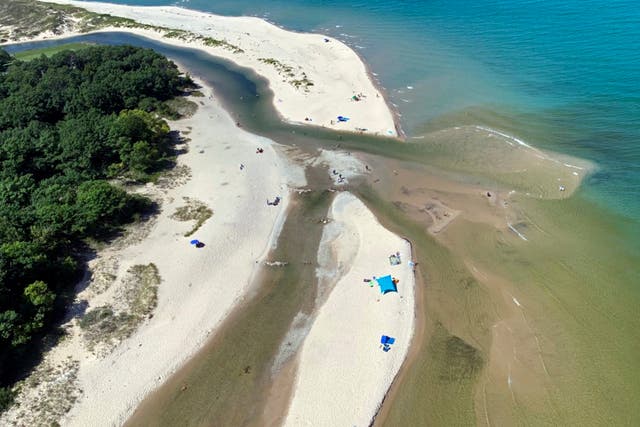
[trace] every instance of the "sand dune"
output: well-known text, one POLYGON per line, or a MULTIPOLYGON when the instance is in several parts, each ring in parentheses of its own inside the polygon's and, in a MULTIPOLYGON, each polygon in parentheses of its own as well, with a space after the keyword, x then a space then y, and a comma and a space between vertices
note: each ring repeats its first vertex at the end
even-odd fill
POLYGON ((346 271, 339 279, 319 312, 303 345, 299 358, 299 365, 292 398, 285 426, 365 426, 369 425, 406 356, 414 329, 414 274, 408 263, 412 256, 409 243, 384 228, 360 200, 346 192, 338 195, 332 205, 330 213, 331 223, 325 227, 320 253, 333 253, 333 260, 321 260, 322 269, 346 271), (364 278, 380 277, 389 274, 399 279, 398 293, 381 294, 377 286, 364 282, 364 278), (382 334, 394 337, 396 341, 388 352, 381 350, 380 341, 382 334), (399 251, 403 262, 391 267, 388 256, 399 251))

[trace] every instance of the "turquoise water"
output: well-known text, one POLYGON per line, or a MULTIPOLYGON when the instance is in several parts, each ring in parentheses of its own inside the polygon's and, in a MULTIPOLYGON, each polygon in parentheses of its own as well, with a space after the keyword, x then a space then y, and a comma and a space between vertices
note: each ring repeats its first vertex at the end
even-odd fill
POLYGON ((345 41, 363 56, 401 114, 403 127, 410 137, 426 126, 448 116, 449 124, 461 117, 483 124, 492 124, 537 146, 576 155, 595 161, 600 168, 588 180, 581 194, 632 220, 636 229, 640 218, 640 23, 640 5, 635 1, 574 0, 566 1, 499 1, 337 0, 195 0, 185 1, 127 0, 121 3, 141 5, 176 5, 227 15, 256 15, 293 30, 323 32, 345 41))

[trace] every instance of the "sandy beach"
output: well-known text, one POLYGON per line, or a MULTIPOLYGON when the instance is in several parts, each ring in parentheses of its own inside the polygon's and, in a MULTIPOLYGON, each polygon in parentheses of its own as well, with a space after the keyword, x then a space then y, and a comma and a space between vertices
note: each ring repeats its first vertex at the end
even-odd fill
MULTIPOLYGON (((252 69, 267 79, 274 94, 274 106, 285 121, 346 131, 354 131, 393 137, 398 136, 393 116, 382 94, 374 85, 363 62, 352 49, 340 41, 320 34, 298 33, 285 30, 257 17, 225 17, 172 6, 152 7, 140 7, 103 3, 68 0, 52 0, 48 2, 78 6, 93 12, 133 19, 142 24, 187 31, 194 34, 225 41, 229 45, 207 46, 203 42, 164 37, 167 32, 136 28, 104 28, 99 32, 112 31, 129 32, 173 45, 199 49, 252 69), (347 117, 348 121, 340 122, 338 116, 347 117), (237 50, 231 50, 228 46, 234 46, 237 50)), ((80 34, 71 28, 61 34, 44 33, 34 39, 62 38, 80 34)))
MULTIPOLYGON (((304 185, 304 174, 279 154, 271 141, 245 132, 238 128, 212 96, 211 89, 204 87, 205 97, 192 99, 201 104, 193 117, 170 123, 171 127, 189 133, 188 152, 178 158, 178 170, 189 170, 191 176, 171 188, 160 189, 150 185, 141 192, 152 194, 161 204, 161 211, 144 238, 123 248, 118 244, 105 248, 89 265, 94 277, 77 297, 77 301, 87 303, 87 311, 107 303, 117 304, 118 291, 130 266, 154 263, 162 280, 158 288, 158 303, 152 317, 144 322, 133 335, 111 350, 97 354, 88 350, 75 318, 67 324, 69 337, 46 355, 46 364, 55 365, 70 358, 79 362, 76 383, 69 386, 83 391, 78 401, 61 422, 65 425, 121 425, 144 396, 161 383, 197 350, 233 307, 242 301, 263 258, 275 242, 286 215, 290 186, 304 185), (202 202, 213 210, 213 215, 191 238, 183 235, 193 227, 193 222, 180 222, 170 217, 178 208, 185 205, 185 198, 202 202), (105 269, 113 275, 112 282, 103 293, 99 282, 105 269), (265 202, 279 196, 282 201, 276 206, 268 206, 265 202), (194 237, 206 245, 199 249, 189 244, 194 237), (258 146, 265 152, 255 153, 258 146)), ((4 415, 2 421, 26 426, 42 422, 33 406, 39 394, 46 393, 46 383, 19 396, 19 405, 4 415)), ((52 381, 68 381, 65 372, 52 381)))
POLYGON ((330 211, 330 223, 325 227, 319 253, 319 264, 323 270, 344 272, 320 309, 299 355, 298 368, 288 415, 284 424, 290 426, 370 425, 388 389, 405 359, 414 330, 414 271, 408 263, 411 258, 411 249, 408 242, 384 228, 362 202, 346 191, 336 196, 330 211), (363 281, 388 274, 398 279, 398 292, 381 293, 377 283, 363 281), (381 335, 393 337, 395 341, 387 352, 382 350, 381 335), (389 255, 400 252, 401 264, 390 265, 389 255))
MULTIPOLYGON (((39 385, 25 388, 13 410, 3 414, 2 421, 19 426, 42 422, 41 413, 33 408, 52 390, 53 384, 64 384, 68 414, 51 417, 67 425, 122 425, 141 400, 170 376, 198 349, 237 304, 242 302, 265 255, 274 244, 286 216, 290 188, 305 185, 304 172, 281 155, 271 141, 242 131, 216 101, 212 88, 202 87, 205 97, 191 99, 200 105, 193 117, 170 123, 172 129, 182 131, 189 140, 187 153, 179 157, 176 177, 166 186, 148 185, 138 191, 158 200, 162 211, 145 226, 102 250, 89 264, 91 275, 76 297, 80 313, 112 304, 118 310, 118 300, 134 266, 155 265, 160 279, 157 308, 132 335, 120 343, 100 343, 89 346, 75 317, 64 326, 69 336, 46 355, 42 370, 54 365, 57 370, 39 385), (184 237, 194 224, 174 219, 176 210, 195 200, 214 212, 193 236, 184 237), (206 245, 198 249, 188 243, 194 237, 206 245), (267 206, 266 201, 281 197, 278 206, 267 206)), ((362 61, 351 49, 339 41, 315 34, 303 34, 286 31, 258 18, 217 16, 175 7, 133 7, 109 4, 54 0, 58 3, 73 4, 94 12, 130 18, 144 24, 180 29, 225 41, 238 47, 242 53, 193 41, 166 38, 163 31, 135 28, 105 28, 100 31, 126 31, 170 44, 195 48, 251 68, 268 79, 274 94, 274 106, 286 121, 397 137, 393 117, 381 93, 375 88, 362 61), (264 58, 293 67, 294 78, 302 75, 314 84, 297 88, 278 66, 264 58), (350 117, 350 121, 338 122, 337 115, 350 117)), ((376 265, 358 260, 353 271, 370 270, 364 277, 389 272, 401 279, 401 293, 385 296, 386 311, 369 313, 369 320, 355 330, 361 353, 358 360, 374 357, 372 365, 382 375, 372 386, 358 419, 371 419, 404 359, 411 337, 413 313, 413 279, 405 263, 391 271, 387 258, 380 253, 376 265), (399 340, 388 354, 379 349, 380 331, 370 328, 374 322, 399 340)), ((375 237, 389 243, 382 251, 400 251, 405 260, 410 258, 408 243, 385 231, 375 220, 370 212, 352 196, 340 195, 334 207, 337 222, 350 231, 361 214, 370 222, 359 224, 360 239, 328 241, 324 245, 361 246, 364 238, 375 237), (365 236, 364 227, 373 227, 365 236)), ((307 382, 316 380, 305 372, 316 368, 303 357, 290 420, 316 416, 301 406, 310 395, 307 382)), ((333 341, 317 342, 324 329, 332 327, 321 314, 311 334, 305 355, 319 345, 333 345, 333 341)), ((363 285, 357 290, 369 295, 369 303, 358 308, 365 312, 381 299, 377 288, 363 285)), ((79 34, 71 28, 61 34, 42 34, 30 40, 61 38, 79 34)), ((361 167, 357 163, 347 166, 338 164, 348 178, 361 167)), ((333 296, 322 312, 340 308, 339 296, 333 296)), ((326 152, 320 161, 332 158, 326 152)))

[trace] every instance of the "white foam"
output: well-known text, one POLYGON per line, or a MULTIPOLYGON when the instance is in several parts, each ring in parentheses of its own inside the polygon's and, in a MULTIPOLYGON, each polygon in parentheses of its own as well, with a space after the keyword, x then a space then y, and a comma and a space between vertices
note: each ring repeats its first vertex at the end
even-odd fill
POLYGON ((528 241, 528 239, 514 227, 509 223, 508 225, 509 229, 510 229, 519 236, 522 240, 527 241, 528 241))
POLYGON ((489 128, 482 126, 475 125, 477 126, 474 126, 478 129, 483 130, 490 133, 501 136, 507 139, 508 140, 513 141, 519 144, 520 145, 536 151, 539 151, 533 147, 522 140, 518 138, 502 132, 489 128))
MULTIPOLYGON (((574 165, 566 163, 563 163, 563 165, 567 167, 576 169, 581 170, 585 169, 584 168, 574 165)), ((575 172, 574 173, 575 175, 575 172)))

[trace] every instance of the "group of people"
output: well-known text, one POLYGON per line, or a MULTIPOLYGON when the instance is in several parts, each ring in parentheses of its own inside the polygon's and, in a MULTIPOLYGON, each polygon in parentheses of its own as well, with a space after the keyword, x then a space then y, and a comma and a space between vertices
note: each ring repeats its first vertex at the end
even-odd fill
POLYGON ((275 198, 273 202, 272 202, 267 199, 267 205, 270 206, 277 206, 281 200, 281 199, 279 196, 275 198))
POLYGON ((333 175, 337 175, 338 177, 337 183, 343 183, 345 180, 344 176, 340 173, 333 169, 332 172, 333 175))

